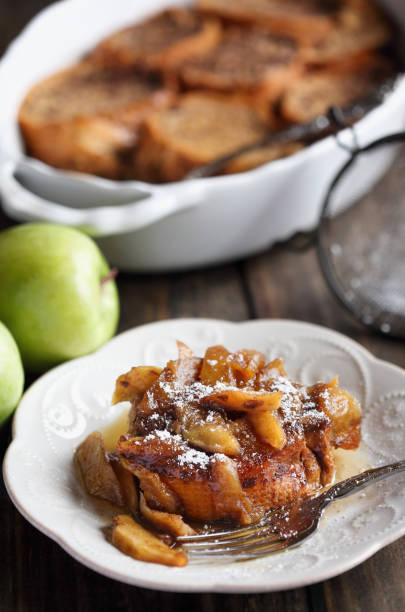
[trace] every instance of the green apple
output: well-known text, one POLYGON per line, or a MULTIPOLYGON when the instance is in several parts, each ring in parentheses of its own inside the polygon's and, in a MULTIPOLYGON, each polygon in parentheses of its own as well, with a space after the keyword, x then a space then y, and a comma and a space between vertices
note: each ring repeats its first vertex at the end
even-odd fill
POLYGON ((0 233, 0 318, 11 332, 20 350, 24 364, 29 371, 41 372, 63 361, 90 353, 102 345, 115 333, 119 314, 119 304, 116 286, 107 263, 96 244, 83 233, 69 227, 43 223, 31 223, 11 228, 0 233))
POLYGON ((12 336, 6 327, 0 322, 0 423, 3 423, 16 407, 21 397, 24 384, 24 372, 20 355, 18 348, 12 336))

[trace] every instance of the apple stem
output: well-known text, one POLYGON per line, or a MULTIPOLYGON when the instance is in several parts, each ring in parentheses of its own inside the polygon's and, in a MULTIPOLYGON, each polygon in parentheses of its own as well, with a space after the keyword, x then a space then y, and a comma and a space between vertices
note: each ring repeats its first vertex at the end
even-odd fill
POLYGON ((118 274, 118 269, 116 268, 112 268, 108 274, 103 278, 102 278, 100 282, 101 286, 102 286, 109 281, 112 280, 116 278, 118 274))

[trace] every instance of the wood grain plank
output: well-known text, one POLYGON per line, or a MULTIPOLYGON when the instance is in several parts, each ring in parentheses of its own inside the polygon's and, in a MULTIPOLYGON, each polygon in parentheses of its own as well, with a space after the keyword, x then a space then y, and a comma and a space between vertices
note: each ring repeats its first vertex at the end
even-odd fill
POLYGON ((405 609, 405 589, 404 578, 405 556, 405 543, 403 538, 379 552, 366 562, 354 569, 324 583, 323 588, 327 611, 336 610, 348 610, 352 612, 377 611, 397 612, 405 609))
POLYGON ((197 317, 220 318, 236 321, 240 321, 249 318, 248 307, 245 300, 240 276, 235 266, 222 266, 217 268, 189 273, 149 276, 124 274, 118 276, 118 285, 122 304, 120 326, 120 332, 135 325, 173 317, 197 317))

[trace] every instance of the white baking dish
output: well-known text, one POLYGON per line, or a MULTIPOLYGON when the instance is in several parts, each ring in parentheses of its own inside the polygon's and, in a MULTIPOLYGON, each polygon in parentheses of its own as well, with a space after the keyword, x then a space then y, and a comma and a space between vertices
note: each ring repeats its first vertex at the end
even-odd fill
MULTIPOLYGON (((316 225, 322 198, 332 177, 347 158, 347 154, 331 136, 290 157, 272 162, 252 171, 240 174, 181 182, 157 186, 135 181, 119 183, 89 176, 59 171, 24 156, 16 121, 18 107, 27 89, 40 79, 72 62, 102 37, 112 31, 169 5, 183 4, 178 0, 63 0, 42 11, 24 30, 10 46, 0 63, 0 192, 5 211, 15 219, 54 221, 87 228, 96 238, 111 263, 123 270, 145 271, 176 270, 217 263, 246 256, 265 249, 275 242, 287 238, 299 230, 308 230, 316 225)), ((396 88, 381 105, 355 126, 360 144, 405 128, 405 79, 401 77, 396 88)), ((346 201, 371 187, 390 163, 390 154, 386 152, 374 157, 371 164, 364 163, 357 182, 346 195, 346 201)), ((387 0, 383 4, 393 13, 403 35, 405 31, 405 7, 401 0, 387 0)), ((347 129, 341 139, 350 144, 352 134, 347 129)))

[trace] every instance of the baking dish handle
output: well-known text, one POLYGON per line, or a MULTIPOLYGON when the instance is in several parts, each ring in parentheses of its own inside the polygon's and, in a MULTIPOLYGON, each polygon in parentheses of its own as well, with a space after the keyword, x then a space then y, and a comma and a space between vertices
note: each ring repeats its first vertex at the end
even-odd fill
POLYGON ((165 192, 160 188, 146 192, 146 196, 142 199, 128 203, 116 205, 86 208, 74 208, 42 198, 23 186, 15 176, 17 165, 13 162, 5 163, 0 173, 0 193, 4 210, 13 218, 24 221, 42 221, 68 225, 79 228, 94 237, 120 234, 139 230, 186 209, 194 207, 204 201, 201 190, 193 180, 182 185, 181 194, 172 190, 165 192))

